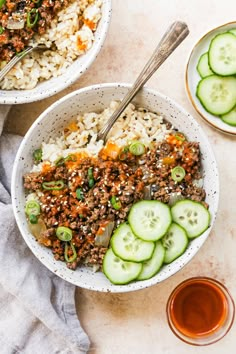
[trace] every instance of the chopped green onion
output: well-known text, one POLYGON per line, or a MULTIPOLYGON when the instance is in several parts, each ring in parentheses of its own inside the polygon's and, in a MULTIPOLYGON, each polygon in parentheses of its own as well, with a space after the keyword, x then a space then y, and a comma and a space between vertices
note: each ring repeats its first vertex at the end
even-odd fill
POLYGON ((119 210, 121 207, 121 203, 118 197, 114 196, 112 196, 110 200, 110 201, 112 205, 115 210, 119 210))
POLYGON ((55 162, 55 165, 58 166, 62 166, 64 164, 65 160, 63 157, 58 158, 55 162))
POLYGON ((27 27, 31 28, 35 26, 39 18, 39 16, 38 9, 34 8, 32 9, 27 13, 27 17, 26 21, 27 23, 27 27))
POLYGON ((40 206, 38 202, 34 200, 29 200, 26 204, 25 208, 25 212, 28 216, 32 215, 36 216, 40 214, 40 206))
POLYGON ((76 162, 77 160, 76 156, 72 154, 70 155, 69 155, 66 157, 65 158, 61 157, 60 158, 56 160, 55 165, 58 166, 62 166, 65 162, 70 161, 76 162))
POLYGON ((185 170, 184 168, 180 166, 177 166, 171 170, 171 176, 173 180, 177 182, 181 182, 184 178, 186 173, 185 174, 185 170))
POLYGON ((91 166, 88 170, 88 178, 93 178, 93 169, 91 166))
POLYGON ((94 185, 94 179, 90 179, 89 182, 89 188, 92 188, 94 185))
POLYGON ((6 0, 0 0, 0 10, 1 8, 6 2, 6 0))
POLYGON ((37 224, 38 220, 37 216, 33 214, 30 214, 29 216, 29 220, 31 224, 37 224))
POLYGON ((145 150, 145 148, 144 144, 138 141, 135 141, 131 143, 129 147, 129 151, 134 155, 138 156, 144 154, 145 150))
POLYGON ((76 155, 71 154, 69 155, 65 158, 65 161, 69 161, 76 162, 77 160, 77 159, 76 155))
POLYGON ((119 154, 119 159, 122 161, 126 160, 128 152, 129 152, 129 146, 125 146, 119 154))
POLYGON ((59 240, 64 241, 70 241, 72 238, 72 230, 70 228, 62 226, 61 226, 56 229, 56 235, 59 240))
POLYGON ((76 191, 76 195, 77 199, 82 200, 80 201, 84 200, 84 196, 83 192, 81 188, 77 188, 76 191))
POLYGON ((3 33, 5 30, 6 29, 1 26, 0 27, 0 35, 3 34, 3 33))
POLYGON ((182 142, 186 140, 186 138, 184 134, 180 132, 176 132, 175 137, 177 140, 182 141, 182 142))
POLYGON ((123 151, 122 150, 119 154, 119 160, 121 161, 125 161, 127 157, 127 153, 123 151))
POLYGON ((89 187, 91 188, 93 187, 95 182, 94 183, 93 169, 91 166, 88 170, 88 177, 89 181, 88 179, 89 187))
POLYGON ((42 185, 43 189, 48 190, 60 190, 64 188, 64 184, 63 180, 59 180, 57 181, 43 182, 42 185))
POLYGON ((40 148, 41 149, 36 149, 33 153, 33 157, 34 161, 39 162, 42 160, 42 149, 40 148))
POLYGON ((77 257, 77 253, 75 248, 73 244, 71 243, 73 242, 70 242, 70 246, 72 250, 73 254, 72 256, 68 257, 68 243, 66 243, 65 248, 64 257, 66 261, 67 262, 71 263, 71 262, 75 261, 77 257))
POLYGON ((33 1, 36 5, 37 4, 41 1, 39 0, 32 0, 32 3, 33 1))

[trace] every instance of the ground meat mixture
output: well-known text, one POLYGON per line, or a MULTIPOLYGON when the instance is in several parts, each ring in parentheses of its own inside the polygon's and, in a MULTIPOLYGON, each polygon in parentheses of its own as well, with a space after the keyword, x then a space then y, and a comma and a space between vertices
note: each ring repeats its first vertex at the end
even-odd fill
POLYGON ((35 192, 40 203, 40 218, 45 227, 38 241, 51 248, 56 260, 65 261, 65 246, 69 256, 73 255, 73 247, 77 257, 71 262, 67 262, 67 266, 71 269, 75 269, 80 263, 101 266, 107 247, 96 243, 96 237, 102 233, 110 223, 115 227, 126 220, 131 206, 136 202, 143 199, 153 199, 168 203, 173 195, 183 198, 198 201, 205 203, 205 190, 195 183, 201 179, 201 172, 199 144, 195 142, 189 142, 184 139, 177 139, 175 135, 169 134, 164 142, 154 143, 140 156, 135 156, 125 150, 114 160, 108 157, 101 151, 97 158, 76 154, 59 161, 55 167, 45 163, 40 173, 29 173, 24 176, 24 187, 30 192, 35 192), (73 234, 72 243, 68 246, 67 242, 62 241, 57 238, 56 229, 61 226, 70 228, 73 234), (172 178, 171 171, 176 166, 182 166, 186 173, 182 181, 177 182, 172 178))
POLYGON ((69 0, 22 0, 4 0, 0 10, 0 61, 4 61, 8 62, 16 53, 22 52, 27 45, 30 39, 37 33, 41 35, 44 34, 51 21, 61 9, 69 4, 69 0))

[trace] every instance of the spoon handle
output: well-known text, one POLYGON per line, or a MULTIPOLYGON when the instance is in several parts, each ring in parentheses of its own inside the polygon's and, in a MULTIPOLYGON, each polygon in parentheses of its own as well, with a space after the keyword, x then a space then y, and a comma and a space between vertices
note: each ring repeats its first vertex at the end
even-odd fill
POLYGON ((154 73, 169 56, 179 45, 186 37, 189 33, 187 25, 183 22, 176 21, 171 25, 162 38, 151 57, 146 64, 136 80, 132 87, 125 96, 118 107, 100 131, 97 138, 99 140, 104 140, 105 142, 108 133, 118 118, 140 89, 149 79, 154 73))

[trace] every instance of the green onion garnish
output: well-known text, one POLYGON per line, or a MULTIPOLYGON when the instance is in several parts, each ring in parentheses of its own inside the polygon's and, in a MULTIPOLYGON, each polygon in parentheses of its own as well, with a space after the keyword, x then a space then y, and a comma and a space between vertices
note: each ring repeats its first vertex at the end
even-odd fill
POLYGON ((75 155, 71 154, 72 155, 69 155, 66 157, 65 158, 61 157, 56 160, 55 163, 56 166, 62 166, 65 162, 70 161, 76 162, 77 161, 77 157, 75 155))
POLYGON ((33 158, 35 162, 40 162, 42 159, 42 149, 36 149, 33 153, 33 158))
POLYGON ((75 261, 77 257, 77 253, 75 248, 73 244, 71 243, 73 242, 70 242, 70 246, 72 250, 73 253, 72 256, 68 256, 68 247, 69 249, 68 243, 66 243, 65 248, 64 257, 66 261, 67 262, 71 263, 71 262, 75 261))
POLYGON ((93 169, 91 166, 88 170, 88 183, 90 188, 91 188, 93 187, 95 182, 94 179, 93 173, 93 169))
POLYGON ((112 196, 110 200, 110 201, 112 205, 115 210, 119 210, 121 207, 121 203, 118 197, 114 196, 112 196))
POLYGON ((29 220, 31 224, 37 224, 38 220, 37 216, 33 214, 30 214, 29 216, 29 220))
POLYGON ((59 180, 57 181, 43 182, 42 185, 43 189, 48 190, 59 190, 64 188, 64 184, 63 180, 59 180))
POLYGON ((40 214, 40 206, 38 202, 34 200, 29 200, 26 204, 25 209, 25 213, 29 216, 33 215, 36 216, 40 214))
POLYGON ((144 154, 145 150, 145 148, 144 144, 138 141, 135 141, 131 143, 129 147, 129 151, 134 155, 138 156, 144 154))
POLYGON ((34 8, 32 9, 27 13, 27 17, 26 21, 27 23, 27 27, 31 28, 35 26, 39 18, 39 16, 38 9, 34 8))
POLYGON ((186 140, 186 138, 184 134, 180 132, 176 132, 175 137, 176 139, 182 142, 186 140))
POLYGON ((61 226, 56 229, 56 235, 59 240, 64 241, 70 241, 72 238, 72 230, 70 228, 62 226, 61 226))
POLYGON ((0 10, 1 8, 6 2, 6 0, 0 0, 0 10))
POLYGON ((83 192, 81 188, 77 188, 76 191, 76 195, 77 199, 82 201, 83 199, 84 201, 84 196, 83 192))
POLYGON ((180 166, 177 166, 171 170, 171 176, 173 180, 177 182, 181 182, 184 178, 186 173, 184 168, 180 166))
POLYGON ((6 29, 1 26, 0 27, 0 35, 3 34, 3 33, 5 30, 6 29))

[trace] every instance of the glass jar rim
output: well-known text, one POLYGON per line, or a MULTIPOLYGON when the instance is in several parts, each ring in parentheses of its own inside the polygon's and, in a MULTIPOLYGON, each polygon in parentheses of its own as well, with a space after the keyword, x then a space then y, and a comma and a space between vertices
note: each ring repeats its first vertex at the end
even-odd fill
POLYGON ((174 288, 169 297, 167 302, 166 309, 167 320, 170 328, 175 335, 180 339, 186 343, 197 346, 203 346, 215 343, 224 337, 228 332, 232 326, 234 320, 235 314, 235 308, 234 301, 230 293, 224 284, 217 280, 210 277, 204 276, 197 276, 186 279, 180 283, 174 288), (202 282, 214 284, 224 296, 227 302, 227 309, 226 318, 223 324, 215 331, 213 333, 206 336, 192 337, 194 336, 188 336, 180 331, 175 325, 172 319, 171 308, 172 301, 175 295, 189 284, 193 284, 197 282, 202 282))

